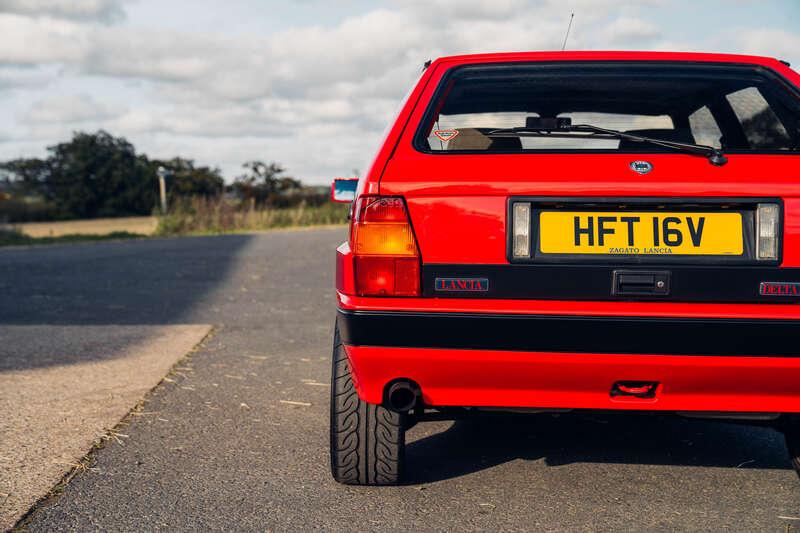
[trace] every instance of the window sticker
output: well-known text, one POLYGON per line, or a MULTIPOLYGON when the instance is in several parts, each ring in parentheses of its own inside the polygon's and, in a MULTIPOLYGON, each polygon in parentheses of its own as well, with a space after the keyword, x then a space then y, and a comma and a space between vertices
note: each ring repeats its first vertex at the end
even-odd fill
POLYGON ((436 130, 432 133, 442 141, 446 142, 451 140, 458 136, 460 132, 455 129, 445 129, 441 130, 436 130))

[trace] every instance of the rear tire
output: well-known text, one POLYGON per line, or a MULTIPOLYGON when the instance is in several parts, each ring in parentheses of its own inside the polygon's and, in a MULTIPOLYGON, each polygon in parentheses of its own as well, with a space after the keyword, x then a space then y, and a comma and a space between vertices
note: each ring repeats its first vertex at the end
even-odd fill
POLYGON ((341 342, 337 325, 334 340, 331 392, 330 452, 332 475, 337 482, 350 485, 392 485, 400 482, 403 468, 405 443, 404 416, 379 405, 366 403, 360 399, 353 384, 349 362, 341 342))

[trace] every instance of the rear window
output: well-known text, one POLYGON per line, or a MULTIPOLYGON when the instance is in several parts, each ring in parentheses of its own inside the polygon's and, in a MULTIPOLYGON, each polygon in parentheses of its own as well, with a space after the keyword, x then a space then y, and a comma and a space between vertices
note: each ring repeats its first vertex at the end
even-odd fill
POLYGON ((569 119, 573 125, 585 124, 663 140, 709 145, 730 152, 800 152, 800 103, 797 92, 774 73, 761 67, 741 65, 618 62, 607 63, 587 62, 476 65, 456 68, 445 75, 431 102, 415 139, 415 147, 426 152, 459 152, 466 153, 548 151, 654 152, 673 151, 665 147, 576 132, 546 132, 532 136, 492 137, 499 130, 525 127, 530 119, 569 119))

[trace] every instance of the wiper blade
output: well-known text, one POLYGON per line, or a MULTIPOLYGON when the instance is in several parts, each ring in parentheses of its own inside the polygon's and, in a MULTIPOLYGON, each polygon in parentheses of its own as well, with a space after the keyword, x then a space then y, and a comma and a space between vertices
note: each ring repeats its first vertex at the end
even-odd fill
POLYGON ((572 125, 560 122, 553 123, 552 127, 539 127, 535 128, 525 127, 497 129, 485 134, 490 137, 548 137, 571 138, 579 137, 584 138, 613 138, 629 140, 633 142, 648 143, 706 157, 712 165, 720 166, 727 163, 727 159, 721 150, 707 145, 664 140, 627 133, 617 130, 603 128, 587 124, 572 125), (574 135, 574 133, 583 133, 587 135, 574 135))
POLYGON ((604 134, 636 142, 648 143, 676 149, 705 156, 709 159, 709 162, 717 166, 723 165, 727 163, 727 159, 721 150, 711 146, 699 144, 677 142, 636 135, 614 130, 602 128, 593 125, 583 124, 582 125, 569 126, 576 131, 586 131, 604 134))

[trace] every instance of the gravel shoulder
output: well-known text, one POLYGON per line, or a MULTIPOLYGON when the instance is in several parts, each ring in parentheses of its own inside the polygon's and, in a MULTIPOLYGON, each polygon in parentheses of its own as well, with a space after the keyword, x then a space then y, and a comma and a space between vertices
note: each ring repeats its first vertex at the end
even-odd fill
POLYGON ((101 438, 117 438, 111 430, 165 376, 172 366, 206 337, 211 329, 208 325, 170 326, 0 326, 0 414, 0 531, 9 528, 37 501, 48 493, 101 438))

